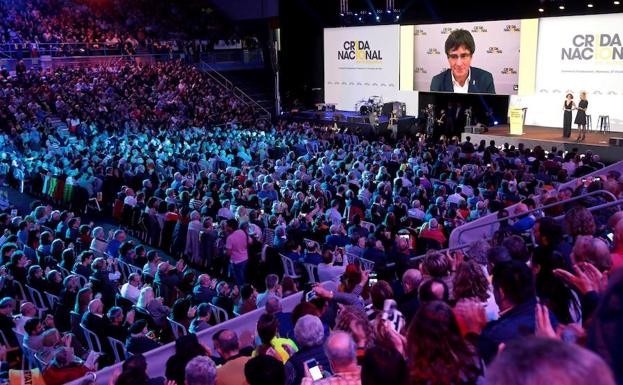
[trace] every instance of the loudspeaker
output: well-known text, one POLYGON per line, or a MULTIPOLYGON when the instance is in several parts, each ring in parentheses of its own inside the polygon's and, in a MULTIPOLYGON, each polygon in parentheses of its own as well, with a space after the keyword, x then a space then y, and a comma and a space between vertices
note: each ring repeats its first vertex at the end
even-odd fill
POLYGON ((392 112, 396 110, 396 117, 399 118, 406 116, 406 107, 405 103, 395 101, 393 102, 384 103, 382 110, 381 115, 385 116, 390 117, 392 112))
POLYGON ((610 137, 609 140, 609 145, 612 146, 623 147, 623 138, 621 137, 610 137))

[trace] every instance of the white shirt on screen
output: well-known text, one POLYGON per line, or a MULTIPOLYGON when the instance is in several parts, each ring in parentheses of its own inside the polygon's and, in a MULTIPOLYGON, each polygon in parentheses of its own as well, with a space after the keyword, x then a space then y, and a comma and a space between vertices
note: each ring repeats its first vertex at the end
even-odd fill
POLYGON ((468 93, 469 85, 469 84, 471 80, 471 69, 466 80, 463 86, 460 85, 455 79, 453 73, 452 76, 452 81, 454 93, 460 93, 464 94, 468 93))

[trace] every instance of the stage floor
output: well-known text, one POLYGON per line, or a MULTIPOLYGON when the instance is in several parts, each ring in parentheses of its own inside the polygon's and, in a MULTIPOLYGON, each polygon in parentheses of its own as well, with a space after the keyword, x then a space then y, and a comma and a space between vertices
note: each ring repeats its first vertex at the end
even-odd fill
POLYGON ((599 155, 602 160, 608 162, 615 162, 623 159, 623 147, 611 146, 609 144, 610 137, 623 137, 623 133, 619 132, 609 132, 603 133, 592 131, 587 132, 586 140, 578 143, 575 140, 578 134, 578 130, 572 130, 571 138, 562 138, 562 128, 558 128, 534 126, 524 126, 524 131, 523 135, 510 135, 510 126, 498 126, 490 128, 488 132, 480 134, 464 133, 461 134, 461 139, 465 140, 467 136, 471 136, 471 142, 477 145, 482 139, 488 143, 491 139, 495 141, 497 146, 505 143, 516 146, 521 143, 532 148, 536 146, 540 146, 544 149, 549 150, 555 146, 557 150, 570 151, 575 148, 582 152, 591 151, 595 154, 599 155))
MULTIPOLYGON (((558 128, 534 126, 524 126, 524 135, 510 135, 510 126, 506 125, 501 125, 489 129, 489 133, 483 133, 483 135, 499 136, 517 138, 521 138, 544 141, 549 141, 559 143, 564 143, 575 144, 578 134, 578 130, 572 130, 570 138, 563 138, 562 133, 562 128, 558 128)), ((609 137, 619 136, 623 136, 623 133, 613 132, 602 132, 590 131, 587 132, 585 141, 581 142, 583 144, 599 146, 608 146, 609 137)))

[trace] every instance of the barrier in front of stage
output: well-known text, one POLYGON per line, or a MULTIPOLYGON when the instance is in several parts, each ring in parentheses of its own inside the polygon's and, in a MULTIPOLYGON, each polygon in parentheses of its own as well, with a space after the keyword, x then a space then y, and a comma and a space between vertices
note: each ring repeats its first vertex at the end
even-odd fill
MULTIPOLYGON (((202 331, 197 334, 198 339, 207 346, 216 354, 215 350, 212 343, 212 336, 221 329, 229 329, 235 331, 238 335, 241 346, 245 346, 252 345, 256 332, 256 325, 259 317, 266 311, 262 308, 239 316, 227 321, 202 331)), ((147 371, 150 378, 164 376, 165 372, 165 366, 168 358, 175 354, 175 342, 170 343, 150 351, 144 354, 148 365, 147 371)), ((114 365, 107 367, 97 372, 97 376, 96 385, 109 385, 109 381, 115 372, 121 370, 122 362, 114 365)), ((282 307, 284 312, 291 312, 297 304, 301 302, 303 292, 298 292, 282 300, 282 307)), ((69 385, 81 385, 89 377, 84 377, 66 384, 69 385)))
MULTIPOLYGON (((489 240, 498 227, 497 220, 497 213, 493 213, 456 228, 451 233, 449 239, 449 247, 451 248, 459 245, 473 242, 484 238, 489 240)), ((617 171, 623 173, 623 160, 582 177, 593 176, 599 176, 607 174, 610 171, 617 171)), ((574 190, 577 186, 577 178, 562 185, 558 186, 558 190, 568 187, 574 190)), ((505 208, 512 216, 517 204, 505 208)), ((538 199, 535 203, 539 204, 538 199)))

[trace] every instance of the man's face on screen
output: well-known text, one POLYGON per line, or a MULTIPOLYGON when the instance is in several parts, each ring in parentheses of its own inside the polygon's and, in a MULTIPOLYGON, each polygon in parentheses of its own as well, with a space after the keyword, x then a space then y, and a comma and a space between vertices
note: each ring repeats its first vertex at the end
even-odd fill
POLYGON ((469 49, 463 46, 459 46, 459 47, 453 50, 449 51, 447 55, 449 64, 453 75, 455 79, 460 80, 465 79, 468 75, 471 64, 472 54, 469 49))

